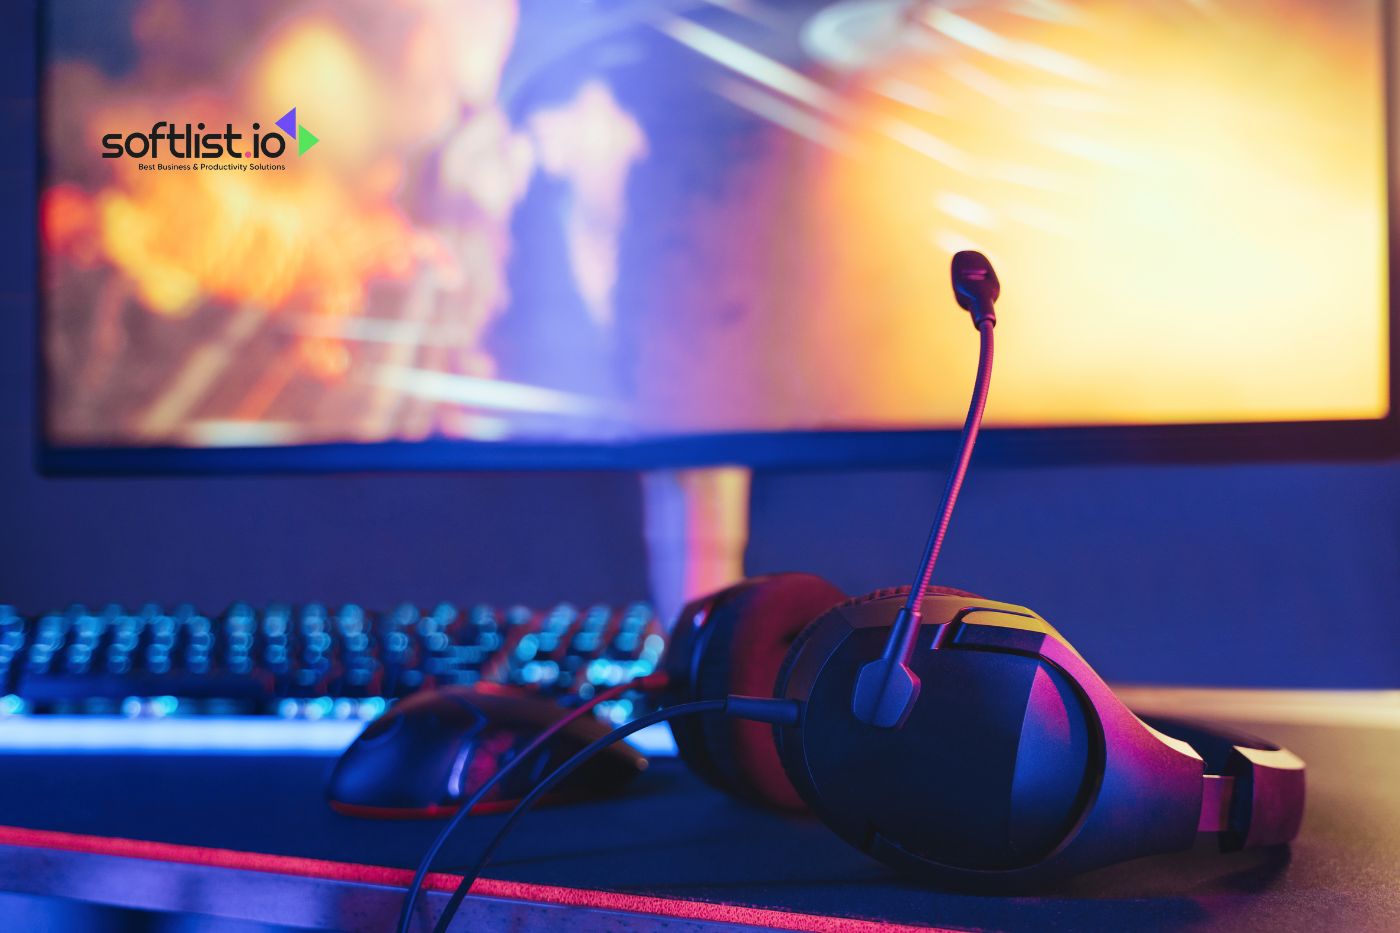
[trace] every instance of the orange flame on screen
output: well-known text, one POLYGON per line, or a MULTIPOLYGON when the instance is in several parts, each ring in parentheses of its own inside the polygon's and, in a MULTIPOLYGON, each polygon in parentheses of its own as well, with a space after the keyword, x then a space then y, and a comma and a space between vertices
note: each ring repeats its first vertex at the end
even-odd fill
POLYGON ((178 182, 153 172, 130 173, 126 184, 104 189, 95 199, 102 255, 131 279, 145 307, 161 315, 181 316, 203 299, 255 303, 275 312, 294 304, 318 314, 353 313, 363 301, 368 281, 377 278, 404 278, 412 268, 412 229, 389 205, 360 204, 351 193, 319 176, 299 174, 289 178, 232 178, 222 171, 198 171, 178 182))

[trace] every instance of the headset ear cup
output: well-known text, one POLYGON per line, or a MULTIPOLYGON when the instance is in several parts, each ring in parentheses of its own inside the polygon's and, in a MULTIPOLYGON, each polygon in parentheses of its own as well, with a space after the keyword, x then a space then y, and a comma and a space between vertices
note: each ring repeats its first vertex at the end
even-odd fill
MULTIPOLYGON (((805 645, 819 629, 815 624, 808 624, 791 644, 775 679, 774 696, 782 696, 793 665, 801 653, 805 645)), ((832 608, 838 608, 851 604, 852 600, 837 605, 832 608)))
MULTIPOLYGON (((846 598, 844 593, 824 579, 806 574, 780 574, 748 580, 704 601, 703 616, 684 612, 678 624, 689 626, 690 632, 673 632, 672 650, 684 648, 685 657, 668 658, 667 668, 673 679, 672 700, 715 699, 731 694, 772 696, 777 673, 789 646, 807 624, 846 598)), ((779 762, 770 726, 707 715, 672 724, 682 758, 705 780, 732 793, 785 807, 800 807, 802 803, 779 762)))
MULTIPOLYGON (((726 625, 725 615, 717 615, 737 592, 751 585, 753 581, 745 581, 688 603, 682 610, 672 628, 663 664, 669 680, 661 701, 668 706, 708 698, 702 694, 701 685, 715 679, 708 671, 702 671, 702 664, 707 667, 711 639, 719 627, 726 625)), ((712 785, 723 787, 725 782, 712 755, 706 727, 709 716, 678 717, 669 723, 680 757, 693 772, 712 785)))
MULTIPOLYGON (((815 623, 819 617, 815 617, 792 642, 782 662, 774 682, 774 696, 783 695, 792 668, 807 642, 822 629, 815 623)), ((862 596, 846 599, 832 606, 832 609, 845 608, 892 596, 907 596, 910 586, 905 586, 882 588, 862 596)), ((930 594, 962 597, 972 599, 983 599, 975 593, 951 587, 932 585, 927 588, 930 594)), ((782 767, 786 768, 780 755, 779 762, 782 767)), ((788 773, 784 770, 785 778, 788 773)))

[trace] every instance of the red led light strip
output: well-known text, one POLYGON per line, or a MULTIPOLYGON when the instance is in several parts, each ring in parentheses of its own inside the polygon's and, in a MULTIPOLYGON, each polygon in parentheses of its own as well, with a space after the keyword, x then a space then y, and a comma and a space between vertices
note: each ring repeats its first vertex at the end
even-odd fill
MULTIPOLYGON (((473 885, 472 895, 565 906, 626 912, 721 923, 739 924, 806 933, 901 933, 905 931, 955 933, 946 929, 713 903, 483 878, 473 885)), ((406 888, 413 878, 413 870, 297 857, 15 827, 0 826, 0 845, 49 849, 349 882, 406 888)), ((454 890, 461 876, 445 873, 430 873, 425 880, 424 889, 447 892, 454 890)))

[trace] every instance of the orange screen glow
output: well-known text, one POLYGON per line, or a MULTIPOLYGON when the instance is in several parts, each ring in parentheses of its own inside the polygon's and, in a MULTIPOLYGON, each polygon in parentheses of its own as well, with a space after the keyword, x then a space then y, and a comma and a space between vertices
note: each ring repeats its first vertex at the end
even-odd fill
POLYGON ((591 440, 718 432, 949 427, 961 423, 977 340, 947 285, 950 254, 976 247, 994 260, 1004 284, 989 425, 1052 426, 1375 419, 1388 413, 1385 151, 1380 3, 1369 0, 1217 0, 1173 3, 1082 0, 756 4, 513 4, 496 0, 250 0, 239 5, 58 0, 46 5, 43 237, 48 428, 58 444, 220 446, 435 438, 591 440), (240 139, 198 159, 169 134, 196 124, 240 139))

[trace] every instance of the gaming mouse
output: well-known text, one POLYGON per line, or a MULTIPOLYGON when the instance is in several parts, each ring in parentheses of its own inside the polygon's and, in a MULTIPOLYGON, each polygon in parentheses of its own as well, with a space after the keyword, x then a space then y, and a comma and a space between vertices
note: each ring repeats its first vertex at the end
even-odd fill
MULTIPOLYGON (((449 815, 532 740, 567 711, 555 702, 520 688, 494 684, 422 690, 402 700, 366 728, 337 761, 328 781, 327 796, 333 809, 347 815, 375 818, 424 818, 449 815)), ((609 727, 592 716, 583 716, 560 731, 530 762, 509 774, 476 808, 478 812, 509 808, 555 766, 610 731, 609 727)), ((617 742, 579 768, 548 799, 578 799, 614 793, 648 766, 645 758, 625 742, 617 742)))

